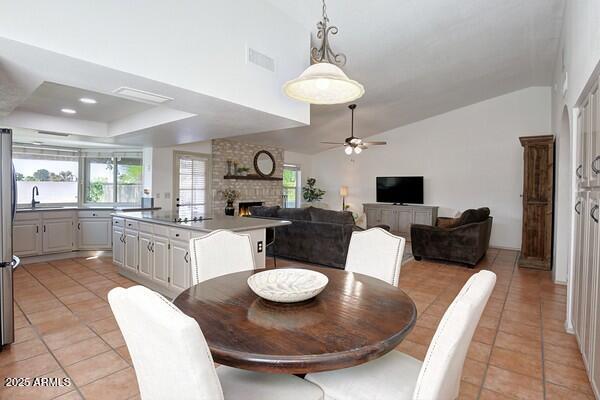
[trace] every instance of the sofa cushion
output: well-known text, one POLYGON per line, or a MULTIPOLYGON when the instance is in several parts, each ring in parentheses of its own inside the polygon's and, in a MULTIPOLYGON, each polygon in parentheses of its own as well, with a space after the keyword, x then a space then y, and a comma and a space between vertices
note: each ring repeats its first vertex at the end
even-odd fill
POLYGON ((329 210, 313 207, 309 207, 308 209, 312 222, 321 222, 343 224, 354 224, 355 222, 351 212, 347 211, 339 211, 329 210))
POLYGON ((261 217, 277 217, 277 213, 280 208, 279 206, 253 206, 251 207, 250 208, 250 212, 252 216, 261 217))
POLYGON ((310 215, 308 209, 302 208, 280 208, 277 212, 277 217, 284 219, 291 220, 310 221, 310 215))
POLYGON ((490 214, 490 210, 486 206, 478 209, 469 209, 464 211, 458 219, 456 223, 452 227, 460 226, 472 223, 482 222, 488 218, 490 214))

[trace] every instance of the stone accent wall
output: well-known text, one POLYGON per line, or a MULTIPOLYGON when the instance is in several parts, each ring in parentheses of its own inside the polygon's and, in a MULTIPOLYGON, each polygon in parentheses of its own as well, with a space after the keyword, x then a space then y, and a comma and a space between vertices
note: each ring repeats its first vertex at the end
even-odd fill
POLYGON ((242 195, 234 204, 237 216, 239 201, 246 202, 261 201, 268 206, 282 205, 283 186, 281 181, 241 180, 223 178, 227 173, 227 160, 236 160, 240 166, 244 166, 250 168, 249 174, 256 174, 254 167, 254 155, 261 150, 267 150, 272 154, 275 160, 276 168, 273 177, 283 177, 284 150, 276 147, 253 144, 223 139, 213 139, 212 144, 212 185, 211 189, 213 196, 213 216, 224 215, 224 210, 226 203, 218 193, 227 188, 237 189, 242 195))

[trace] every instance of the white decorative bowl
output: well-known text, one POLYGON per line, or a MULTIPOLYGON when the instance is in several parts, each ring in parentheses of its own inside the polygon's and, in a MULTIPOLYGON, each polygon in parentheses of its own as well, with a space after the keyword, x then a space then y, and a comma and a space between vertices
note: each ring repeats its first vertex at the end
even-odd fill
POLYGON ((289 303, 304 301, 314 297, 320 293, 328 283, 328 279, 324 274, 311 270, 291 268, 284 268, 265 271, 253 275, 248 278, 247 282, 252 291, 260 297, 274 302, 289 303))

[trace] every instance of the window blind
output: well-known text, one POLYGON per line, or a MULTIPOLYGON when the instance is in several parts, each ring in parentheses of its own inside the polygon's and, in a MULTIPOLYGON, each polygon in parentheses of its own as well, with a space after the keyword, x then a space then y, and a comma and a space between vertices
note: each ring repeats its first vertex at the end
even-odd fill
POLYGON ((178 201, 180 213, 204 213, 205 209, 207 194, 207 178, 208 160, 204 158, 187 155, 178 155, 179 178, 178 181, 178 201))

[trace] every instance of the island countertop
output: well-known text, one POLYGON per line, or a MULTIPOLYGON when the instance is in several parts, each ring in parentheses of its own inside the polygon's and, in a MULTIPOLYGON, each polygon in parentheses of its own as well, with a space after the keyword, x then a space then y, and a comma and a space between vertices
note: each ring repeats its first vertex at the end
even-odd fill
POLYGON ((118 212, 110 214, 114 217, 137 220, 138 221, 157 224, 198 231, 209 232, 221 229, 233 231, 246 231, 270 228, 274 228, 291 224, 293 222, 286 220, 257 218, 253 217, 225 216, 221 216, 211 217, 202 221, 174 222, 169 213, 154 211, 118 212))

